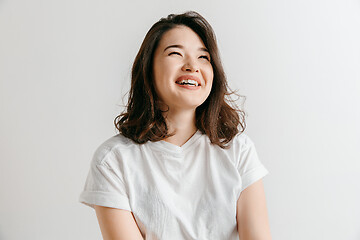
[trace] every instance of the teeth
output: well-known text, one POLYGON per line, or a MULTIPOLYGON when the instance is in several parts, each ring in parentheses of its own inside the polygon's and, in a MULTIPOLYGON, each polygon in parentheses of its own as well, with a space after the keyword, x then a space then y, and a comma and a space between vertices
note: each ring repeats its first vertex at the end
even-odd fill
POLYGON ((198 86, 198 82, 194 80, 188 79, 184 79, 186 80, 182 80, 179 82, 177 83, 184 85, 185 84, 189 84, 193 85, 198 86))

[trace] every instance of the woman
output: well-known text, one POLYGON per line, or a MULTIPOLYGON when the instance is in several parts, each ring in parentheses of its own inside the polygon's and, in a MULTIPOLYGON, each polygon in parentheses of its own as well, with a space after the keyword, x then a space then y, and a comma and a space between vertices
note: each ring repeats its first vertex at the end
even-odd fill
POLYGON ((84 190, 79 201, 95 209, 101 230, 104 239, 217 239, 257 239, 266 240, 271 239, 262 179, 268 172, 258 159, 253 142, 243 133, 245 125, 242 112, 227 103, 225 96, 229 94, 226 79, 221 63, 214 33, 208 22, 198 13, 192 11, 177 15, 173 14, 161 19, 150 28, 133 63, 131 87, 126 111, 115 118, 115 124, 120 133, 104 142, 95 152, 84 190))

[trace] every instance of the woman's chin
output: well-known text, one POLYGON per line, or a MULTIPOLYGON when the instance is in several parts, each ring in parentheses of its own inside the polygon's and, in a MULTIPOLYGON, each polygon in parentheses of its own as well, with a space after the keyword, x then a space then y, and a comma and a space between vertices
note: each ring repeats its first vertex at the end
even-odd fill
POLYGON ((194 110, 201 105, 204 101, 192 102, 188 102, 186 101, 181 103, 183 104, 179 106, 179 105, 175 107, 179 110, 184 110, 184 111, 188 110, 192 110, 196 111, 194 110))

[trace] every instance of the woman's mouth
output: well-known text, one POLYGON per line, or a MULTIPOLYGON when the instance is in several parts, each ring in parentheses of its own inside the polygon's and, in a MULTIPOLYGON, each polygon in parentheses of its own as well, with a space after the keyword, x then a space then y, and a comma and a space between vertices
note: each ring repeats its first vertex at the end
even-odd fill
POLYGON ((199 85, 197 81, 190 79, 186 79, 182 80, 175 83, 182 85, 197 86, 199 85))
POLYGON ((187 75, 183 75, 178 78, 177 79, 175 83, 179 86, 182 87, 189 89, 196 89, 200 88, 201 84, 201 82, 199 78, 193 75, 189 75, 189 74, 187 75))
POLYGON ((186 79, 184 83, 184 81, 178 82, 175 83, 180 87, 192 90, 196 90, 200 88, 200 85, 196 82, 197 83, 192 83, 186 82, 186 79))

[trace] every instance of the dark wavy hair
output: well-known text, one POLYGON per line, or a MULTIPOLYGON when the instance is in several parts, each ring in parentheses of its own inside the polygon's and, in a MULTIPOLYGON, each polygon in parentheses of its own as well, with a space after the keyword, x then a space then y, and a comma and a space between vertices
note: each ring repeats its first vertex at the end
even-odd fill
POLYGON ((189 27, 199 36, 209 51, 214 74, 213 83, 209 96, 201 105, 196 108, 196 127, 203 133, 207 135, 212 143, 216 144, 222 148, 226 148, 226 144, 232 140, 237 133, 245 131, 245 112, 239 109, 228 96, 235 93, 230 92, 222 65, 217 45, 215 33, 209 23, 199 14, 193 11, 189 11, 182 14, 170 14, 166 18, 162 18, 151 27, 144 39, 132 66, 131 79, 131 85, 126 110, 116 117, 114 120, 115 127, 126 137, 131 139, 135 142, 141 144, 150 141, 157 141, 162 140, 175 134, 167 132, 169 131, 158 102, 160 100, 155 90, 153 78, 153 61, 154 53, 164 33, 180 25, 189 27))

